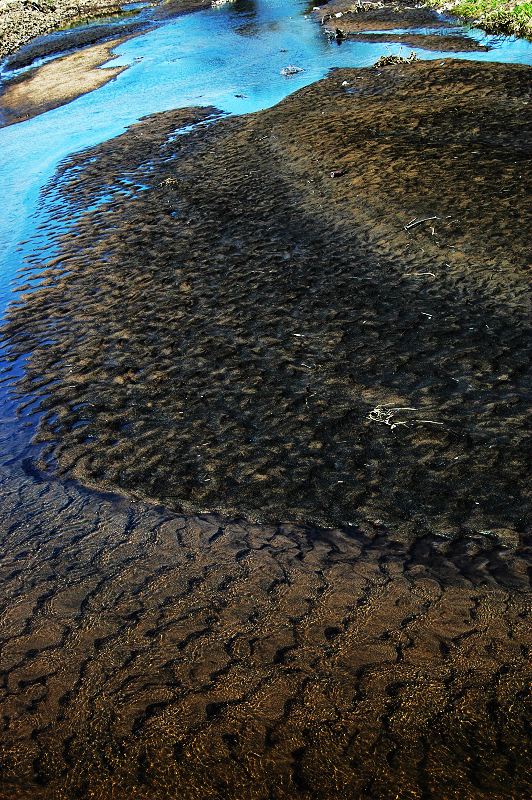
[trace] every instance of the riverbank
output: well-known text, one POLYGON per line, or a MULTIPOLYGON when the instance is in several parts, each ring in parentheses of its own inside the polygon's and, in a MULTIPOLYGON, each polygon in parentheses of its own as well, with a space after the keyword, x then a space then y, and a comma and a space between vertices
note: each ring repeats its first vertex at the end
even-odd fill
POLYGON ((5 57, 33 38, 51 32, 66 23, 77 18, 97 16, 105 12, 111 14, 120 12, 122 4, 114 0, 78 0, 74 3, 70 0, 57 0, 53 3, 46 2, 31 4, 27 3, 22 0, 0 0, 0 58, 5 57))
POLYGON ((532 39, 532 2, 517 2, 513 0, 427 0, 427 4, 445 13, 450 13, 491 33, 504 33, 532 39))

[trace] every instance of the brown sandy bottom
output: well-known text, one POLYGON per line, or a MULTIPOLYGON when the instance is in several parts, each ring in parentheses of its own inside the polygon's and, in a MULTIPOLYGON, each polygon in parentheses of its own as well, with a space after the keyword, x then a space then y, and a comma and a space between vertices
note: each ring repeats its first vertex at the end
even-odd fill
POLYGON ((431 35, 423 34, 352 33, 345 35, 349 40, 363 42, 390 44, 398 44, 430 51, 449 53, 468 52, 488 52, 491 48, 481 44, 471 37, 462 35, 451 35, 435 34, 431 35))
POLYGON ((82 95, 101 87, 124 71, 128 67, 101 67, 112 59, 111 50, 126 40, 122 38, 85 48, 79 51, 47 63, 5 83, 0 94, 0 125, 9 125, 31 118, 69 102, 82 95))
POLYGON ((73 486, 0 471, 0 577, 1 707, 0 790, 1 800, 176 800, 289 800, 338 800, 410 798, 516 800, 529 797, 531 760, 527 745, 526 698, 530 680, 527 575, 531 542, 507 550, 490 537, 461 537, 452 541, 428 535, 409 542, 377 525, 330 530, 290 525, 266 526, 209 516, 183 517, 137 503, 92 495, 73 486))
POLYGON ((212 4, 212 0, 163 0, 154 11, 154 19, 167 19, 187 13, 206 8, 210 8, 212 4))
POLYGON ((62 199, 54 225, 116 187, 112 198, 81 218, 61 243, 61 256, 43 265, 41 288, 12 306, 4 331, 14 354, 31 353, 19 391, 43 398, 40 433, 60 471, 94 485, 148 497, 177 510, 234 512, 259 521, 304 520, 332 526, 372 519, 414 534, 430 531, 452 535, 488 531, 510 541, 526 526, 526 440, 528 288, 524 269, 527 260, 529 196, 526 181, 529 67, 448 61, 362 70, 341 70, 263 113, 218 122, 181 136, 169 135, 201 112, 168 112, 138 125, 128 133, 75 158, 51 194, 62 199), (133 198, 124 189, 124 179, 150 187, 133 198))

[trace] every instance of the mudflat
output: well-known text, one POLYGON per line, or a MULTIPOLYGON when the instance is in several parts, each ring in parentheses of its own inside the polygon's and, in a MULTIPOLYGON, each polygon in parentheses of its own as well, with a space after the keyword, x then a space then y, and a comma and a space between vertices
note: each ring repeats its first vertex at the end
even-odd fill
POLYGON ((424 797, 439 800, 526 800, 531 759, 526 743, 525 698, 530 681, 527 576, 531 540, 507 549, 490 536, 444 538, 427 535, 408 544, 378 524, 332 530, 286 524, 267 526, 209 515, 182 517, 152 506, 89 493, 72 484, 0 470, 0 525, 3 556, 0 566, 2 710, 0 799, 4 800, 111 799, 262 800, 424 797))
POLYGON ((125 40, 121 38, 88 47, 45 64, 5 83, 0 98, 0 124, 11 124, 28 119, 69 102, 82 95, 103 86, 128 67, 101 67, 113 58, 111 50, 125 40))
POLYGON ((13 356, 29 355, 18 388, 26 403, 40 397, 42 458, 1 472, 3 708, 1 799, 88 797, 257 800, 420 797, 438 800, 524 800, 529 794, 524 700, 530 679, 528 565, 531 554, 526 491, 527 250, 530 68, 447 60, 338 71, 268 110, 242 118, 220 119, 213 108, 160 113, 68 161, 47 191, 57 200, 53 225, 81 216, 57 242, 58 254, 45 264, 36 253, 28 265, 28 280, 2 331, 13 356))

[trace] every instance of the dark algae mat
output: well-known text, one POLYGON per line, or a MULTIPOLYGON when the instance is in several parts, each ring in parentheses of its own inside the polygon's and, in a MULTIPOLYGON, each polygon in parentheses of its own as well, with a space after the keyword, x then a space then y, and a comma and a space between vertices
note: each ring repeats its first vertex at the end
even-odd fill
POLYGON ((371 518, 410 532, 499 531, 511 537, 523 529, 526 517, 527 289, 527 118, 530 71, 527 67, 442 61, 336 73, 265 112, 202 126, 188 134, 168 136, 184 120, 194 119, 194 111, 168 112, 79 157, 66 168, 58 187, 68 216, 88 203, 97 209, 81 215, 60 243, 59 255, 43 268, 40 290, 22 295, 3 330, 14 355, 30 353, 20 391, 41 397, 43 416, 38 439, 49 442, 49 457, 60 471, 103 489, 121 490, 162 502, 173 510, 234 512, 262 521, 285 519, 337 526, 371 518), (132 197, 126 180, 143 188, 132 197))
POLYGON ((293 800, 432 798, 436 800, 524 800, 529 797, 530 757, 525 706, 530 682, 527 574, 531 548, 507 549, 488 537, 445 539, 428 535, 406 544, 380 526, 327 530, 291 525, 258 525, 239 520, 173 515, 142 504, 102 498, 56 481, 33 482, 0 471, 2 549, 7 553, 0 564, 2 611, 2 735, 0 739, 0 799, 5 800, 131 800, 293 800))
POLYGON ((522 66, 440 60, 336 72, 265 111, 241 118, 221 118, 214 109, 184 109, 146 118, 121 136, 66 161, 46 192, 54 228, 65 226, 52 259, 35 253, 2 332, 12 358, 26 357, 16 388, 22 405, 38 409, 40 458, 0 470, 2 734, 0 738, 0 798, 126 800, 359 800, 524 800, 529 797, 531 767, 525 706, 530 678, 529 594, 530 535, 527 514, 528 285, 529 239, 530 69, 522 66))

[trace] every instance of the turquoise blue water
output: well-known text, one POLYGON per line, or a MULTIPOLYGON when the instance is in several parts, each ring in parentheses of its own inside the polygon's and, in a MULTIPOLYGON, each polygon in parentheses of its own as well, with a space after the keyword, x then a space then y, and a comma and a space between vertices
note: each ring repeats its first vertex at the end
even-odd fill
MULTIPOLYGON (((214 106, 228 114, 245 114, 272 106, 294 91, 321 78, 333 67, 371 65, 384 52, 410 52, 412 48, 371 43, 344 42, 341 46, 329 41, 316 21, 305 13, 306 0, 239 0, 235 3, 173 19, 117 47, 113 65, 127 65, 128 69, 105 86, 66 105, 30 120, 0 130, 0 194, 2 205, 0 217, 0 315, 12 297, 13 283, 26 255, 47 245, 44 238, 39 239, 37 230, 50 212, 40 192, 54 174, 60 162, 72 154, 118 135, 142 116, 174 108, 195 105, 214 106), (287 64, 294 64, 305 70, 287 79, 279 73, 287 64), (20 249, 18 243, 29 238, 31 242, 20 249)), ((468 34, 492 48, 487 52, 452 54, 456 57, 485 61, 532 63, 532 44, 521 39, 486 37, 481 31, 467 30, 468 34)), ((13 404, 8 398, 6 381, 0 388, 0 419, 13 418, 13 404)), ((445 54, 416 50, 420 59, 439 59, 445 54)))

